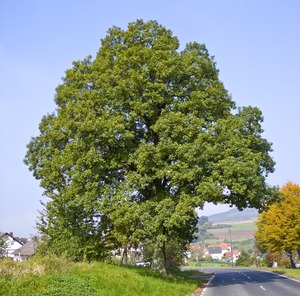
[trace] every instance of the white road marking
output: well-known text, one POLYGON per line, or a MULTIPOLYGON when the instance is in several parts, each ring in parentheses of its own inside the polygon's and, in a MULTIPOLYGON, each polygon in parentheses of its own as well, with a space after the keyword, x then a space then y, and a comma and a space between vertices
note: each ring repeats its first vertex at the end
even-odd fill
POLYGON ((242 272, 239 274, 241 274, 251 280, 251 278, 244 273, 242 272))
POLYGON ((260 286, 261 289, 265 291, 267 290, 262 286, 260 286))
POLYGON ((208 287, 215 276, 214 274, 209 281, 206 286, 203 290, 201 294, 201 296, 203 296, 206 290, 207 290, 207 286, 208 287))

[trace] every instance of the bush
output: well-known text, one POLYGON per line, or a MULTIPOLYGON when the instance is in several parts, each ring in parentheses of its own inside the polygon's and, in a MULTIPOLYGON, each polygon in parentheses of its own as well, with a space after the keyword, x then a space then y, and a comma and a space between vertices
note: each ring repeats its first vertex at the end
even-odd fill
POLYGON ((20 262, 16 262, 10 259, 6 258, 0 261, 0 277, 9 280, 20 278, 29 275, 33 275, 37 276, 46 274, 49 275, 62 273, 68 271, 74 264, 63 257, 59 258, 54 255, 47 255, 49 256, 41 257, 37 256, 27 261, 20 262))
POLYGON ((250 256, 250 254, 244 251, 242 251, 239 257, 236 262, 236 265, 239 266, 243 266, 248 267, 254 264, 255 262, 255 258, 250 256))

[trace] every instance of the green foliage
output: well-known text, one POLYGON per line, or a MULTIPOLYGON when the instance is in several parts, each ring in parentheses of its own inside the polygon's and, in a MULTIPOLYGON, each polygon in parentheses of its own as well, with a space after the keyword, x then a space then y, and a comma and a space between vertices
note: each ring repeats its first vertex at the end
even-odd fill
MULTIPOLYGON (((103 263, 68 263, 68 268, 63 270, 59 264, 60 258, 49 258, 45 257, 41 262, 41 258, 30 261, 17 263, 12 261, 0 262, 1 266, 0 281, 0 295, 11 296, 25 295, 26 296, 48 296, 52 295, 63 296, 67 296, 72 295, 79 296, 88 294, 92 296, 101 295, 123 295, 127 296, 154 295, 183 295, 190 295, 201 281, 195 278, 191 279, 191 273, 177 271, 167 276, 163 276, 145 268, 127 268, 110 265, 103 263), (23 273, 14 273, 7 277, 3 276, 2 271, 8 268, 22 269, 23 273), (54 263, 57 268, 47 269, 41 267, 45 265, 50 265, 54 263), (31 269, 34 264, 36 269, 31 269), (37 273, 37 266, 40 268, 37 273)), ((66 263, 64 258, 62 262, 66 263)), ((197 275, 194 272, 193 276, 197 275)))
POLYGON ((7 241, 5 239, 1 237, 0 240, 0 258, 4 257, 6 253, 6 250, 8 246, 7 241))
POLYGON ((23 277, 28 275, 37 276, 45 274, 51 275, 55 274, 59 274, 67 272, 74 266, 72 262, 63 257, 57 257, 50 254, 50 255, 39 257, 41 256, 35 256, 30 260, 19 263, 15 262, 9 258, 6 258, 0 261, 0 274, 3 279, 10 280, 16 278, 23 277))
POLYGON ((141 242, 150 241, 165 254, 166 242, 171 238, 182 247, 193 239, 197 221, 195 207, 202 207, 206 201, 234 204, 240 209, 250 206, 260 208, 273 199, 272 190, 265 185, 265 177, 274 170, 274 163, 269 154, 272 145, 261 137, 263 118, 260 109, 252 107, 237 108, 219 78, 215 62, 203 44, 190 43, 179 53, 179 40, 168 30, 154 21, 145 22, 139 20, 129 24, 126 31, 115 26, 108 31, 94 60, 90 57, 74 63, 72 69, 67 70, 62 84, 57 87, 55 99, 56 111, 43 117, 39 127, 41 133, 29 142, 25 162, 36 178, 40 181, 48 200, 40 217, 38 228, 47 237, 46 244, 49 249, 57 254, 65 254, 75 260, 91 260, 104 258, 108 250, 117 246, 135 245, 141 242))
POLYGON ((234 248, 239 250, 243 250, 248 253, 251 254, 253 253, 255 247, 254 244, 253 238, 251 239, 241 240, 239 241, 235 240, 234 243, 234 248))
POLYGON ((90 295, 97 295, 96 291, 85 279, 71 275, 58 275, 60 276, 52 277, 50 282, 49 280, 49 284, 47 287, 47 291, 46 291, 41 295, 46 296, 50 296, 54 295, 61 296, 67 295, 82 296, 87 294, 90 295))
MULTIPOLYGON (((171 267, 177 267, 183 264, 183 262, 185 258, 186 245, 181 245, 175 240, 169 239, 165 244, 165 249, 166 247, 165 253, 167 266, 171 267)), ((148 261, 151 262, 153 258, 153 255, 155 247, 155 243, 149 241, 148 243, 145 243, 144 248, 144 261, 148 261)))
POLYGON ((224 228, 228 229, 232 227, 232 225, 228 224, 215 224, 211 226, 210 229, 220 229, 224 228))
POLYGON ((236 265, 239 266, 243 266, 248 267, 254 264, 255 262, 255 258, 252 256, 247 252, 243 250, 242 250, 236 262, 236 265))

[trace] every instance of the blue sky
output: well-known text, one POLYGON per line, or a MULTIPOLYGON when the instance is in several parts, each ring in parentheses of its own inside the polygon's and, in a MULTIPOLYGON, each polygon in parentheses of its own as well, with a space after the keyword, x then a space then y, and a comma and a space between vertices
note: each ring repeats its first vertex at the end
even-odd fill
MULTIPOLYGON (((214 56, 220 71, 220 78, 238 106, 257 105, 262 111, 265 119, 263 125, 265 131, 264 136, 273 143, 273 157, 276 162, 276 171, 268 179, 269 184, 281 186, 289 180, 300 184, 300 116, 300 93, 300 1, 296 0, 225 0, 187 0, 183 1, 171 0, 153 0, 149 1, 137 0, 104 1, 88 0, 76 1, 46 0, 40 1, 0 0, 0 197, 0 231, 11 231, 17 236, 29 236, 36 233, 34 227, 42 196, 42 189, 23 163, 27 144, 32 136, 38 135, 38 125, 43 115, 54 111, 56 107, 53 100, 56 86, 60 83, 66 69, 71 68, 73 60, 81 60, 90 54, 94 57, 100 46, 100 39, 105 37, 108 28, 114 25, 125 28, 129 22, 141 18, 145 20, 156 20, 169 29, 178 37, 182 47, 188 42, 194 41, 206 44, 210 54, 214 56)), ((216 207, 207 206, 201 214, 207 215, 226 209, 221 206, 216 207)))

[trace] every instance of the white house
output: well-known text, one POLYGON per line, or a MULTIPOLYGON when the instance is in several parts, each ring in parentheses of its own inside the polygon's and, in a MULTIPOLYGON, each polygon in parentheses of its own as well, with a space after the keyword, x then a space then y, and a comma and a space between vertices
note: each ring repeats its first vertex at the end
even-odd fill
POLYGON ((212 259, 221 260, 223 256, 222 248, 221 247, 217 245, 218 246, 207 246, 206 249, 208 253, 211 257, 212 259))
POLYGON ((8 257, 13 259, 15 256, 14 257, 14 252, 18 249, 23 246, 22 242, 17 239, 13 237, 13 233, 8 233, 0 232, 0 239, 2 239, 5 241, 6 245, 5 254, 4 252, 4 257, 8 257))

